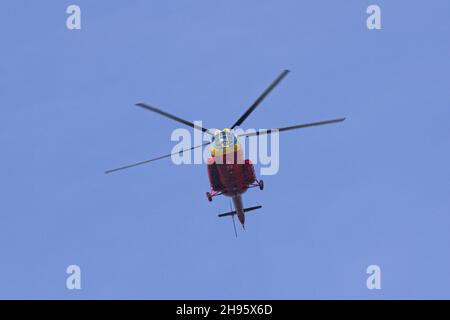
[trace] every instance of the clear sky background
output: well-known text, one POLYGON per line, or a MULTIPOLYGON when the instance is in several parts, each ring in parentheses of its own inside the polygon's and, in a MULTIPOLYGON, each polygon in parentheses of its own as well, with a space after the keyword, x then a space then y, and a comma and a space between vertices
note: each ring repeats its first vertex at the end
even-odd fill
POLYGON ((450 123, 450 2, 446 0, 426 1, 234 1, 10 1, 0 3, 0 298, 280 298, 287 299, 310 298, 450 298, 450 123), (210 189, 205 166, 175 166, 169 159, 113 175, 104 175, 105 169, 171 152, 170 134, 179 124, 132 106, 142 100, 191 120, 202 120, 206 127, 225 127, 234 122, 262 91, 285 67, 293 71, 245 123, 246 128, 268 128, 346 116, 346 123, 280 134, 280 170, 277 175, 263 177, 266 190, 251 189, 243 198, 247 206, 262 204, 264 209, 247 215, 246 232, 235 239, 231 219, 217 219, 217 212, 228 210, 228 199, 219 197, 209 204, 204 193, 210 189), (82 30, 69 32, 66 27, 66 7, 74 3, 82 8, 82 30), (382 30, 372 32, 366 28, 366 6, 375 3, 382 9, 382 30), (66 290, 66 269, 69 264, 78 264, 82 271, 82 291, 66 290), (382 267, 382 290, 366 289, 366 267, 374 263, 382 267))

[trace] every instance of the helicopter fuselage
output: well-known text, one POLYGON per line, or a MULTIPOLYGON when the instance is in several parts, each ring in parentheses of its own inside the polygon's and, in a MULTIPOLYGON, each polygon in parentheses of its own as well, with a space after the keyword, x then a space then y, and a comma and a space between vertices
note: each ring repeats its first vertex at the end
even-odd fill
POLYGON ((208 200, 211 201, 213 196, 224 195, 232 198, 236 214, 243 227, 245 222, 245 208, 244 208, 241 195, 246 192, 249 188, 258 187, 262 190, 263 184, 262 180, 257 181, 253 165, 250 160, 243 160, 242 150, 238 141, 228 148, 224 148, 217 150, 212 149, 212 155, 208 158, 207 165, 211 191, 207 193, 208 200))

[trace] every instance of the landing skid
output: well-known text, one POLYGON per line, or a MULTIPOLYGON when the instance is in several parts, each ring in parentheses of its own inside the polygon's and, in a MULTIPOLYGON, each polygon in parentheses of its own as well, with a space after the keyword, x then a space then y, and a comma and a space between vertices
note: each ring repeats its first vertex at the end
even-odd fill
POLYGON ((219 195, 223 194, 223 192, 219 192, 212 190, 210 191, 212 192, 206 192, 206 195, 209 202, 211 202, 213 197, 219 196, 219 195))
MULTIPOLYGON (((213 197, 215 197, 223 194, 225 192, 211 190, 211 192, 206 192, 206 196, 209 202, 211 202, 213 197)), ((250 188, 259 187, 260 191, 264 189, 264 184, 263 180, 254 180, 256 181, 249 185, 248 184, 248 189, 250 188)))

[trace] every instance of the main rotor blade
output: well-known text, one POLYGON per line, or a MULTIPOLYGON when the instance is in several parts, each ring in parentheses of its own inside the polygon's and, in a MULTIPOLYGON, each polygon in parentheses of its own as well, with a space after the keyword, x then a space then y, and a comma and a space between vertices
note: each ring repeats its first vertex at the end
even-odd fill
POLYGON ((105 174, 107 174, 118 171, 122 170, 141 165, 158 160, 166 158, 173 156, 171 155, 181 154, 184 152, 192 150, 201 147, 205 146, 210 144, 212 142, 206 142, 204 144, 192 147, 188 149, 181 150, 181 151, 165 155, 148 160, 143 161, 128 165, 109 170, 105 171, 105 174))
POLYGON ((256 108, 263 100, 281 81, 289 72, 289 70, 284 70, 270 85, 255 101, 247 110, 236 122, 231 128, 232 130, 236 127, 241 125, 246 119, 256 108))
POLYGON ((339 119, 335 119, 317 122, 303 124, 286 127, 276 129, 272 129, 253 132, 252 133, 248 133, 240 134, 239 137, 243 137, 244 136, 246 137, 255 136, 267 134, 271 134, 274 131, 282 132, 291 130, 309 127, 329 124, 341 122, 345 120, 347 118, 337 118, 339 119))
POLYGON ((138 103, 135 105, 159 114, 166 117, 184 124, 196 129, 206 132, 210 134, 214 134, 207 129, 197 125, 189 121, 176 116, 168 113, 164 111, 144 103, 138 103))

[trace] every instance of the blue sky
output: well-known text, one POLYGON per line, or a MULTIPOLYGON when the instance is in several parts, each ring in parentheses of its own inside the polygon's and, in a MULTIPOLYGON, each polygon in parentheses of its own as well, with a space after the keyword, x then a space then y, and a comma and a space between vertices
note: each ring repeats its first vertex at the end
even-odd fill
POLYGON ((2 1, 0 15, 0 254, 0 298, 56 298, 60 299, 99 298, 224 298, 311 299, 450 298, 449 216, 450 212, 450 92, 450 3, 446 1, 207 1, 20 1, 2 1), (346 123, 280 134, 280 173, 264 177, 265 191, 251 190, 244 196, 245 205, 263 204, 262 211, 247 216, 246 231, 235 240, 231 220, 219 220, 215 214, 228 209, 228 199, 217 198, 209 204, 204 196, 209 187, 205 166, 174 166, 170 159, 110 176, 102 172, 120 164, 142 160, 171 151, 170 133, 180 125, 132 106, 142 100, 191 120, 202 120, 206 127, 225 127, 232 124, 284 67, 293 71, 246 122, 244 127, 267 128, 345 116, 346 123), (381 7, 383 30, 371 31, 366 28, 366 7, 374 3, 381 7), (74 3, 82 8, 82 30, 70 31, 66 28, 66 7, 74 3), (382 290, 366 289, 366 267, 374 263, 382 267, 382 290), (66 290, 67 265, 78 264, 82 271, 82 291, 66 290))

